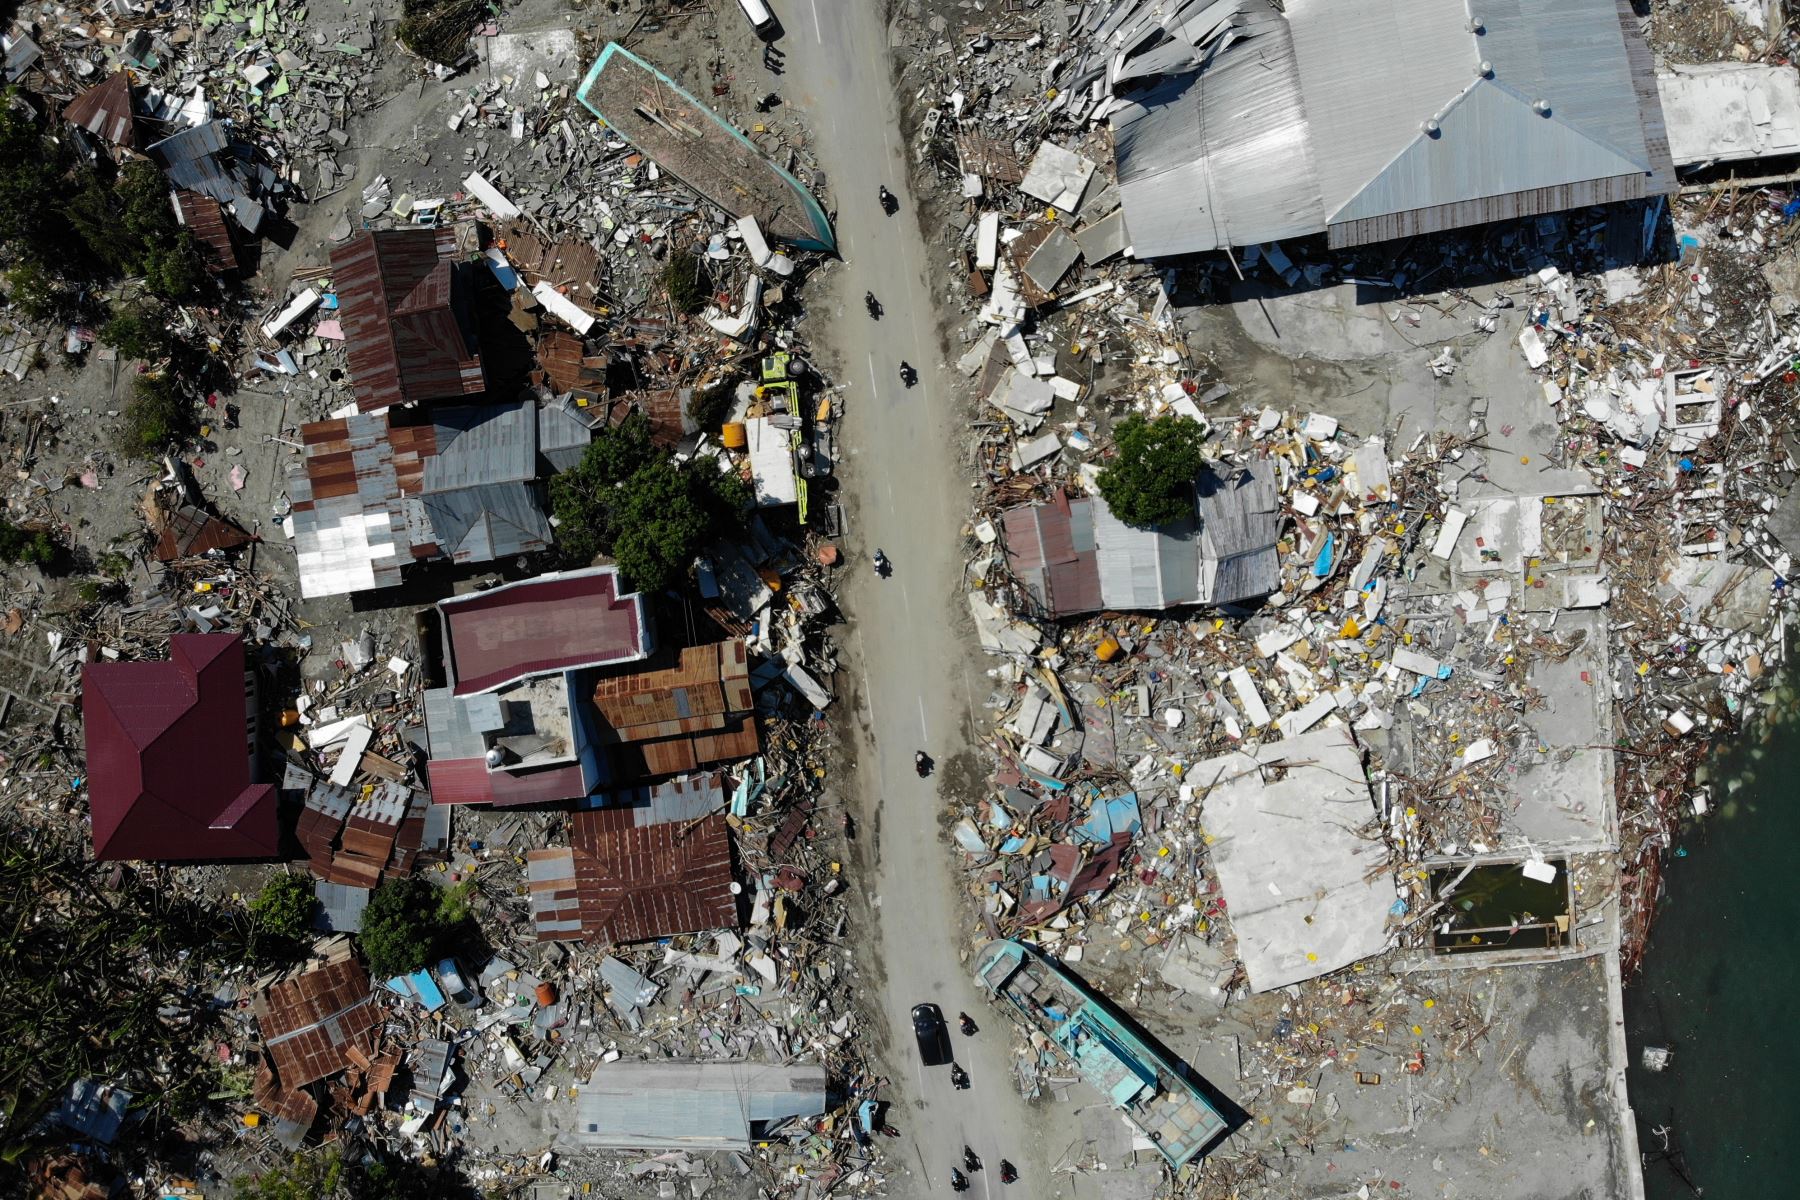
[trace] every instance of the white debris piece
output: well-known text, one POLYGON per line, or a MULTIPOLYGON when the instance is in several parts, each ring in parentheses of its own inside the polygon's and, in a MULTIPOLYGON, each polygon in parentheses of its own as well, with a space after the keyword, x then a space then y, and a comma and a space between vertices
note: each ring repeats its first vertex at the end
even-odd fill
POLYGON ((584 336, 589 332, 598 319, 580 308, 561 294, 548 281, 541 281, 532 288, 532 294, 542 307, 584 336))
POLYGON ((277 337, 321 301, 321 294, 316 288, 308 287, 298 295, 278 314, 262 326, 262 331, 266 337, 273 339, 277 337))
POLYGON ((1441 559, 1449 559, 1469 518, 1468 514, 1453 508, 1445 514, 1443 525, 1431 549, 1432 556, 1441 559))
POLYGON ((1270 714, 1254 680, 1244 667, 1236 667, 1230 672, 1228 677, 1246 714, 1255 726, 1267 725, 1271 719, 1270 714))
POLYGON ((464 181, 464 187, 473 194, 495 217, 504 220, 517 219, 523 212, 489 182, 478 170, 467 176, 464 181))

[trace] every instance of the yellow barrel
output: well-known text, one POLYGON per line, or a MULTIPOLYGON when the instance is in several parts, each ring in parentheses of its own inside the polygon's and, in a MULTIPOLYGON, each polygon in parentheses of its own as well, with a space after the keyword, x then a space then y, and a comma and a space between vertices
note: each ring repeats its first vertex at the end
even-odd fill
POLYGON ((722 444, 729 449, 743 449, 747 443, 747 437, 745 425, 739 422, 727 422, 722 426, 721 435, 722 444))
POLYGON ((1122 651, 1121 645, 1116 638, 1109 634, 1103 637, 1096 647, 1096 654, 1102 662, 1109 662, 1115 659, 1122 651))

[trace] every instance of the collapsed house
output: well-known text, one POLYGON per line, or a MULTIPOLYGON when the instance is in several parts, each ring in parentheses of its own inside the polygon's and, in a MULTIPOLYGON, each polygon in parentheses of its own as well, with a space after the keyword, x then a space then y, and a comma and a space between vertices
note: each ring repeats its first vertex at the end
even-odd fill
POLYGON ((1119 186, 1134 256, 1157 258, 1322 234, 1337 248, 1594 205, 1667 195, 1676 186, 1653 64, 1628 0, 1506 0, 1479 8, 1433 0, 1195 0, 1170 7, 1126 0, 1092 16, 1099 34, 1070 91, 1103 79, 1109 89, 1119 186))
POLYGON ((261 1039, 264 1059, 256 1084, 256 1105, 272 1117, 272 1134, 290 1149, 298 1149, 318 1115, 318 1101, 306 1087, 348 1070, 371 1092, 384 1091, 397 1063, 397 1055, 374 1056, 383 1013, 375 1002, 367 973, 355 956, 346 937, 324 945, 321 959, 259 982, 252 1006, 261 1039))
POLYGON ((473 268, 459 250, 459 227, 445 226, 434 229, 399 229, 363 233, 330 252, 353 388, 360 411, 481 394, 486 388, 473 310, 473 268))
POLYGON ((1008 564, 1044 612, 1055 618, 1105 610, 1160 610, 1189 604, 1227 606, 1259 599, 1279 589, 1281 580, 1277 548, 1281 518, 1273 464, 1259 457, 1243 467, 1204 470, 1196 485, 1195 516, 1150 528, 1131 527, 1115 517, 1101 496, 1072 499, 1059 489, 1049 502, 1018 506, 1002 513, 1008 564))
POLYGON ((601 753, 598 715, 588 698, 600 669, 638 663, 652 652, 654 636, 643 596, 624 592, 617 568, 608 566, 545 576, 439 602, 437 608, 447 686, 425 692, 429 771, 438 804, 512 804, 575 800, 590 796, 612 780, 601 753))
POLYGON ((435 408, 425 424, 395 425, 391 413, 355 413, 301 427, 305 459, 288 477, 291 512, 284 522, 295 547, 303 596, 310 599, 398 585, 407 566, 434 560, 480 563, 548 549, 553 536, 537 480, 547 471, 539 456, 539 433, 546 421, 563 422, 545 415, 530 400, 495 406, 435 408))
POLYGON ((739 1061, 689 1061, 614 1062, 598 1067, 587 1084, 579 1086, 572 1142, 583 1149, 694 1150, 750 1150, 753 1143, 778 1135, 785 1125, 824 1113, 827 1107, 827 1075, 823 1066, 739 1061))
POLYGON ((257 703, 254 681, 247 671, 242 637, 229 634, 179 634, 170 638, 170 659, 162 662, 95 662, 82 668, 82 699, 94 854, 98 860, 189 861, 272 858, 279 852, 276 787, 262 780, 256 747, 257 703))

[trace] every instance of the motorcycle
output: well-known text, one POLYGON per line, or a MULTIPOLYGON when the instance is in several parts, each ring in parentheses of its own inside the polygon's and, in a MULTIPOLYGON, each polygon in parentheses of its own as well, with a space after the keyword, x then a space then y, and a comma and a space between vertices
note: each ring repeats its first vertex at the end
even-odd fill
POLYGON ((865 302, 868 313, 872 319, 879 320, 884 310, 871 291, 866 293, 865 302))
POLYGON ((968 1190, 969 1186, 969 1180, 958 1170, 952 1167, 951 1176, 951 1186, 953 1191, 962 1192, 968 1190))
POLYGON ((922 750, 915 753, 915 768, 919 778, 925 778, 931 773, 932 761, 922 750))
POLYGON ((1000 1165, 1000 1179, 1003 1184, 1010 1184, 1016 1181, 1018 1177, 1016 1169, 1009 1161, 1003 1159, 1000 1165))
POLYGON ((886 215, 891 216, 897 212, 898 204, 897 200, 883 184, 879 189, 879 198, 882 209, 886 215))
POLYGON ((979 1172, 982 1168, 982 1163, 971 1147, 965 1145, 963 1157, 964 1167, 970 1172, 979 1172))
POLYGON ((916 369, 904 361, 899 365, 899 373, 904 386, 910 389, 916 384, 918 377, 916 369))
POLYGON ((891 575, 892 571, 891 562, 879 548, 874 552, 873 561, 874 568, 878 576, 885 579, 891 575))
POLYGON ((967 1013, 959 1013, 959 1026, 962 1033, 966 1036, 972 1036, 976 1033, 978 1028, 974 1022, 967 1013))
POLYGON ((966 1071, 958 1065, 952 1065, 951 1080, 954 1088, 958 1090, 967 1090, 970 1085, 970 1080, 966 1071))

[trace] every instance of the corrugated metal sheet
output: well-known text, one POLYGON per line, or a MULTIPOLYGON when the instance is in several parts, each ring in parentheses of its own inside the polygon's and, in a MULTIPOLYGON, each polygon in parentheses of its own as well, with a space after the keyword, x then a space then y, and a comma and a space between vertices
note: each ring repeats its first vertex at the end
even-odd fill
POLYGON ((438 229, 402 229, 364 233, 330 252, 334 283, 337 288, 350 368, 358 405, 363 411, 478 393, 486 388, 461 264, 457 260, 455 229, 446 226, 438 229))
POLYGON ((439 408, 431 411, 436 452, 426 459, 420 492, 433 493, 480 485, 528 481, 536 478, 537 440, 536 406, 529 401, 494 406, 439 408))
POLYGON ((607 746, 615 779, 622 781, 687 772, 705 764, 748 758, 760 749, 744 641, 737 640, 680 650, 673 666, 608 675, 596 681, 593 700, 600 719, 595 731, 597 743, 607 746))
POLYGON ((646 1062, 621 1061, 599 1066, 588 1084, 579 1086, 572 1137, 581 1146, 594 1149, 633 1149, 746 1150, 775 1123, 818 1116, 827 1106, 827 1077, 823 1066, 709 1061, 662 1061, 646 1062))
POLYGON ((265 1047, 282 1085, 291 1089, 336 1073, 350 1063, 348 1053, 352 1048, 366 1056, 373 1049, 375 1028, 381 1012, 373 1005, 368 977, 345 943, 340 956, 320 967, 277 981, 256 994, 253 1009, 265 1047))
POLYGON ((1201 550, 1199 602, 1218 605, 1233 604, 1269 595, 1280 588, 1279 536, 1280 508, 1273 463, 1261 457, 1242 469, 1221 472, 1208 468, 1197 484, 1201 550))
POLYGON ((130 78, 127 72, 119 70, 106 80, 87 89, 64 107, 62 114, 65 120, 115 145, 134 150, 138 142, 130 78))
POLYGON ((534 489, 520 484, 477 486, 420 497, 438 552, 460 563, 475 563, 548 549, 552 542, 552 530, 534 489))
POLYGON ((620 594, 620 578, 615 567, 602 567, 538 578, 441 601, 447 667, 455 693, 464 696, 495 689, 534 676, 637 661, 649 655, 651 640, 644 599, 639 593, 620 594))
POLYGON ((177 218, 198 238, 208 271, 216 275, 237 272, 241 267, 235 240, 220 204, 212 198, 195 192, 179 190, 175 193, 177 218))
POLYGON ((732 893, 731 851, 728 827, 722 816, 708 817, 697 822, 636 825, 631 813, 601 811, 582 811, 571 817, 570 847, 533 851, 527 854, 527 883, 535 929, 540 940, 591 939, 615 944, 739 924, 736 899, 732 893))
POLYGON ((1293 44, 1287 23, 1265 0, 1247 0, 1236 42, 1213 54, 1200 73, 1161 79, 1111 115, 1119 184, 1136 257, 1148 259, 1317 233, 1324 225, 1293 44))
POLYGON ((1124 53, 1113 70, 1175 70, 1113 114, 1115 154, 1135 254, 1151 258, 1329 231, 1334 247, 1655 194, 1673 187, 1665 132, 1649 58, 1626 0, 1501 0, 1479 6, 1481 32, 1471 29, 1469 6, 1437 0, 1291 0, 1285 20, 1264 0, 1231 0, 1237 12, 1225 27, 1209 9, 1185 34, 1214 38, 1198 71, 1183 68, 1184 41, 1145 52, 1144 31, 1198 12, 1143 6, 1121 26, 1124 53))
POLYGON ((1197 600, 1198 552, 1193 520, 1186 519, 1147 530, 1127 525, 1114 516, 1101 499, 1093 499, 1100 591, 1104 607, 1131 610, 1164 608, 1197 600))

